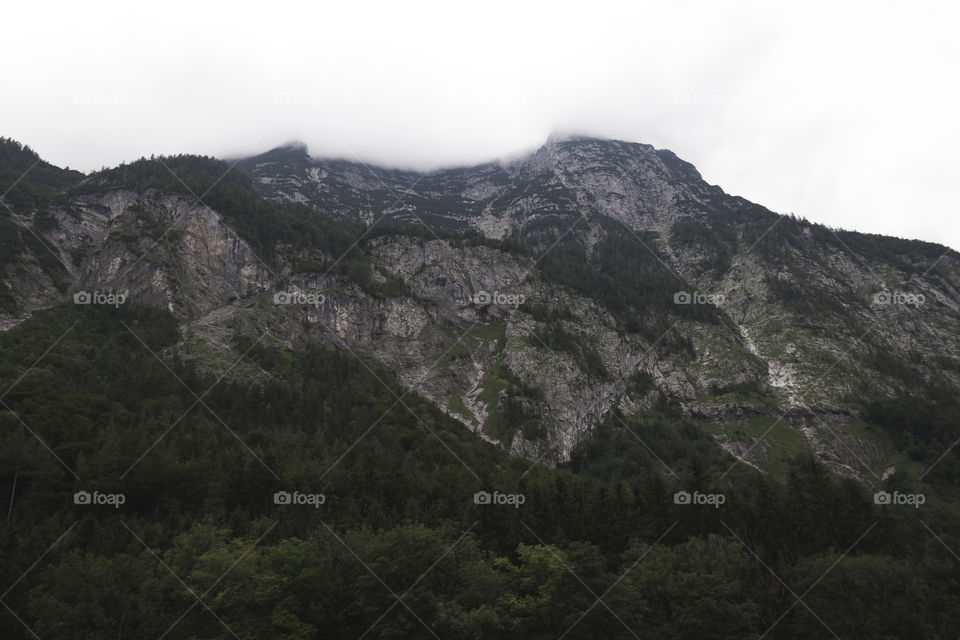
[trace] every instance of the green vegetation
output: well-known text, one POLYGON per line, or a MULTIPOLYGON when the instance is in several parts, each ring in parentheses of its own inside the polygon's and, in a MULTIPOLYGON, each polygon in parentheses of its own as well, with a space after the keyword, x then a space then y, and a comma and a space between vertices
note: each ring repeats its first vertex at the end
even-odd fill
MULTIPOLYGON (((18 264, 28 256, 32 256, 42 271, 46 273, 59 288, 64 289, 66 285, 66 270, 54 252, 41 240, 43 227, 51 225, 51 220, 41 209, 60 197, 61 192, 81 179, 84 174, 66 169, 61 169, 41 160, 33 150, 9 138, 0 138, 0 238, 0 277, 18 264), (24 216, 24 222, 18 222, 13 219, 12 213, 24 216)), ((13 312, 16 308, 16 300, 2 277, 0 279, 0 312, 13 312)))
POLYGON ((793 255, 802 255, 805 259, 824 265, 831 251, 846 255, 850 260, 888 264, 909 274, 929 274, 936 278, 940 272, 940 266, 936 264, 948 249, 944 246, 929 242, 835 229, 791 215, 781 216, 754 205, 728 218, 729 222, 741 228, 744 242, 757 255, 776 267, 790 269, 793 255))
POLYGON ((953 391, 945 388, 932 387, 923 395, 908 394, 891 398, 875 398, 864 403, 864 419, 882 428, 890 437, 895 448, 906 453, 911 460, 924 463, 926 467, 932 466, 928 481, 960 488, 960 458, 948 455, 940 459, 944 452, 954 447, 960 434, 960 402, 953 391))
MULTIPOLYGON (((401 224, 387 219, 370 227, 363 241, 365 246, 377 238, 402 236, 427 241, 439 239, 449 241, 452 247, 457 248, 483 246, 516 255, 529 255, 529 250, 520 243, 512 239, 495 239, 486 237, 474 230, 453 230, 445 227, 441 224, 437 225, 431 224, 429 228, 419 224, 401 224)), ((418 198, 417 203, 424 200, 418 198)))
MULTIPOLYGON (((0 207, 0 274, 20 264, 25 255, 33 257, 40 269, 49 275, 55 284, 65 290, 66 284, 66 270, 51 248, 40 239, 39 234, 12 220, 5 208, 0 207)), ((16 301, 4 281, 0 277, 0 311, 15 311, 16 301)))
POLYGON ((739 400, 756 401, 769 400, 769 387, 759 380, 753 379, 740 382, 718 385, 714 385, 711 390, 711 395, 718 396, 731 395, 739 400))
POLYGON ((546 436, 545 426, 539 416, 538 403, 544 399, 538 390, 527 385, 499 361, 486 373, 486 385, 477 398, 488 406, 488 415, 483 430, 508 445, 518 430, 528 439, 542 438, 546 436))
MULTIPOLYGON (((437 634, 520 639, 557 637, 575 623, 578 638, 632 638, 616 617, 651 638, 757 637, 794 602, 774 577, 751 556, 753 551, 794 589, 809 588, 865 531, 870 530, 804 600, 842 637, 905 628, 923 637, 943 637, 960 623, 959 584, 953 557, 924 529, 924 523, 954 546, 955 508, 898 509, 876 506, 864 486, 832 475, 804 455, 786 461, 779 480, 733 464, 700 428, 667 411, 642 418, 612 415, 575 451, 568 469, 535 468, 484 442, 428 402, 408 393, 403 408, 366 367, 402 394, 389 372, 349 354, 315 347, 296 354, 241 339, 236 348, 273 375, 263 385, 201 372, 173 355, 179 332, 171 315, 150 309, 67 306, 44 312, 0 337, 0 385, 10 389, 0 419, 0 503, 13 506, 0 538, 3 584, 12 585, 69 528, 70 532, 4 599, 41 638, 160 636, 195 600, 157 557, 199 595, 221 579, 205 603, 241 637, 359 638, 395 601, 360 560, 398 594, 415 585, 403 601, 437 634), (674 505, 671 495, 679 490, 725 493, 722 509, 674 505), (328 500, 321 508, 274 505, 272 495, 279 490, 323 493, 328 500), (73 493, 82 490, 124 493, 122 508, 73 505, 73 493), (522 508, 473 504, 473 494, 480 489, 525 495, 522 508), (599 593, 614 585, 600 608, 567 567, 599 593), (80 478, 76 478, 23 427, 26 423, 80 478), (30 365, 62 335, 63 339, 31 370, 30 365), (202 407, 176 378, 204 397, 202 407), (895 592, 894 608, 877 587, 895 592)), ((536 414, 524 411, 530 390, 501 366, 492 371, 482 399, 500 403, 493 418, 503 428, 528 429, 536 414)), ((176 624, 177 637, 232 638, 210 613, 197 606, 176 624)), ((776 627, 777 638, 821 637, 823 626, 804 609, 794 608, 776 627)), ((378 634, 418 637, 427 633, 405 607, 395 607, 375 626, 378 634)), ((918 437, 948 429, 946 414, 908 423, 918 437)), ((947 486, 916 485, 947 506, 947 486)), ((27 630, 7 615, 7 638, 27 638, 27 630)))
POLYGON ((587 338, 566 331, 560 321, 547 322, 544 327, 534 330, 527 342, 535 348, 546 348, 552 351, 571 355, 574 361, 588 376, 600 380, 610 380, 610 375, 600 355, 590 343, 587 338))
POLYGON ((462 399, 457 396, 449 397, 447 408, 457 414, 471 421, 476 422, 476 417, 464 403, 462 399))
POLYGON ((572 232, 545 255, 537 266, 545 279, 564 285, 585 296, 597 300, 614 314, 625 330, 640 334, 652 342, 661 339, 661 347, 666 350, 687 351, 689 346, 677 343, 674 334, 662 337, 678 318, 714 324, 721 322, 722 312, 712 305, 698 304, 674 304, 674 294, 689 290, 689 286, 670 272, 664 265, 663 257, 656 251, 656 234, 646 233, 639 239, 620 225, 606 219, 596 221, 605 230, 605 237, 593 248, 588 259, 586 249, 572 232))
POLYGON ((764 273, 764 281, 774 299, 788 309, 798 314, 811 316, 815 318, 828 313, 836 314, 843 318, 845 310, 842 299, 835 292, 815 283, 813 279, 794 274, 789 277, 782 277, 777 274, 764 273))
POLYGON ((685 247, 695 247, 706 255, 705 259, 701 261, 702 266, 711 271, 718 277, 725 275, 731 266, 733 257, 737 250, 737 236, 736 229, 730 225, 724 216, 715 216, 704 220, 692 218, 684 218, 678 221, 671 227, 670 234, 671 241, 685 247))
MULTIPOLYGON (((31 148, 11 139, 0 137, 0 194, 8 206, 19 213, 27 213, 38 210, 58 198, 60 193, 83 178, 83 173, 66 169, 61 169, 42 160, 31 148)), ((5 212, 7 208, 0 206, 5 212)))
POLYGON ((778 421, 776 417, 755 415, 747 415, 741 418, 727 420, 721 423, 701 421, 696 425, 706 433, 712 435, 725 435, 733 441, 746 444, 747 447, 753 446, 748 458, 756 458, 760 461, 758 465, 775 478, 782 481, 787 477, 794 461, 808 451, 808 447, 800 431, 796 428, 778 421))
POLYGON ((554 306, 542 303, 526 301, 519 305, 518 309, 523 312, 531 314, 534 319, 539 322, 551 322, 563 320, 573 319, 573 315, 569 308, 566 307, 554 306))

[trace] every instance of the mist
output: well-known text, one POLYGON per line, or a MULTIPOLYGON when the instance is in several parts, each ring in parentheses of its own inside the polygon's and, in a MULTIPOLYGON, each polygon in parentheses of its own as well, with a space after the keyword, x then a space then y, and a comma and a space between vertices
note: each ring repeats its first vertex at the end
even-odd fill
POLYGON ((0 46, 6 65, 0 109, 0 133, 28 144, 50 162, 87 172, 152 154, 197 153, 226 157, 257 153, 293 139, 305 142, 311 154, 421 170, 481 162, 534 150, 553 132, 569 132, 648 143, 671 150, 696 165, 706 180, 782 213, 793 213, 831 226, 933 241, 960 248, 960 191, 953 185, 960 163, 957 88, 953 78, 960 48, 951 32, 957 10, 946 5, 923 12, 900 3, 810 3, 785 8, 760 2, 592 3, 585 5, 490 3, 452 7, 445 3, 382 3, 371 5, 273 3, 269 6, 172 2, 159 9, 109 3, 7 6, 5 36, 0 46))

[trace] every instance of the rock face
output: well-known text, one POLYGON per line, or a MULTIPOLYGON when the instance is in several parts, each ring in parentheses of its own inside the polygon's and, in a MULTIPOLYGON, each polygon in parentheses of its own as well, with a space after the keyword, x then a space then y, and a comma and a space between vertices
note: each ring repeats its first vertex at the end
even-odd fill
POLYGON ((237 167, 251 172, 260 194, 277 201, 310 205, 333 216, 372 223, 382 217, 390 221, 427 224, 440 228, 473 229, 491 238, 531 237, 554 218, 565 219, 568 225, 587 213, 598 213, 623 223, 634 231, 654 230, 666 233, 680 217, 701 215, 713 210, 719 200, 734 204, 739 200, 725 196, 720 188, 704 183, 696 169, 670 152, 642 144, 582 138, 552 139, 533 155, 504 164, 492 163, 475 167, 443 170, 425 174, 388 170, 340 160, 313 160, 302 145, 281 148, 239 162, 237 167))
MULTIPOLYGON (((335 160, 313 160, 302 147, 281 148, 238 162, 236 171, 248 171, 258 196, 368 227, 350 250, 364 255, 363 278, 336 270, 340 257, 293 243, 268 247, 236 225, 230 206, 213 209, 189 195, 99 183, 38 210, 10 215, 3 223, 39 236, 50 255, 30 244, 0 267, 10 303, 0 308, 0 330, 82 291, 121 292, 134 301, 168 309, 183 321, 183 356, 197 358, 231 349, 231 335, 265 336, 290 348, 310 339, 374 357, 395 371, 401 381, 486 438, 525 456, 561 462, 604 419, 643 413, 658 403, 673 402, 692 420, 717 424, 759 416, 788 425, 814 454, 838 470, 858 477, 884 454, 876 444, 846 431, 854 416, 852 400, 866 389, 893 394, 911 379, 960 388, 960 262, 942 246, 832 230, 775 214, 705 183, 694 168, 669 152, 634 143, 577 138, 551 140, 534 154, 520 160, 418 174, 335 160), (387 233, 370 233, 388 225, 416 225, 387 233)), ((758 464, 768 445, 720 433, 718 444, 750 464, 758 464)))
POLYGON ((63 266, 68 269, 72 282, 69 293, 80 291, 100 291, 123 292, 131 298, 165 308, 183 318, 194 317, 239 298, 252 296, 269 289, 273 278, 268 267, 257 258, 250 246, 211 209, 188 198, 149 191, 142 194, 120 189, 93 196, 83 196, 72 200, 67 207, 54 207, 50 212, 58 224, 46 234, 50 245, 59 249, 63 266))

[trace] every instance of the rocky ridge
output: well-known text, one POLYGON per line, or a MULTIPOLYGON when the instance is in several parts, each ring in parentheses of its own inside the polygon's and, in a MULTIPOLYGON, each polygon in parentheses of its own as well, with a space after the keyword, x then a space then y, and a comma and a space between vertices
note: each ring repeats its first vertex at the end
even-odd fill
POLYGON ((183 320, 183 355, 204 358, 214 370, 236 359, 231 335, 249 335, 292 348, 305 340, 326 342, 382 361, 404 383, 483 436, 527 457, 563 462, 602 420, 645 413, 663 401, 675 402, 689 419, 716 426, 716 441, 732 454, 760 467, 769 448, 763 428, 736 432, 728 425, 762 422, 788 425, 811 451, 838 471, 869 480, 885 455, 882 446, 856 431, 855 396, 865 388, 894 393, 912 379, 960 388, 960 347, 958 343, 960 263, 943 247, 838 231, 775 214, 705 183, 693 167, 667 151, 633 143, 577 138, 551 140, 533 155, 512 161, 419 174, 309 157, 304 148, 282 148, 239 162, 235 170, 250 172, 252 188, 263 198, 309 209, 348 223, 415 225, 421 231, 371 234, 353 249, 364 256, 369 283, 336 272, 335 255, 289 243, 266 252, 237 227, 228 208, 215 209, 187 194, 110 183, 84 190, 32 211, 15 211, 5 222, 36 234, 59 263, 53 267, 38 248, 26 247, 3 267, 3 282, 14 303, 1 310, 0 328, 8 328, 36 310, 70 300, 77 292, 120 291, 131 300, 164 308, 183 320), (602 260, 621 251, 662 287, 643 292, 643 280, 622 292, 626 307, 574 277, 558 277, 554 256, 573 256, 585 274, 601 273, 614 283, 630 274, 602 260), (459 240, 463 231, 511 245, 459 240))

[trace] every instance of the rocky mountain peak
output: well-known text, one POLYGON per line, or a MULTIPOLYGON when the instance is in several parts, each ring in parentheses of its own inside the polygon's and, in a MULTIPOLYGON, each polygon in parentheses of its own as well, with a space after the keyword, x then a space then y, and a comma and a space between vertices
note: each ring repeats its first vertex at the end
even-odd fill
MULTIPOLYGON (((10 203, 17 215, 0 218, 0 326, 11 326, 82 291, 124 291, 134 301, 168 310, 201 339, 223 344, 227 333, 268 326, 278 343, 328 342, 368 353, 396 372, 398 379, 480 434, 520 454, 564 460, 614 411, 631 417, 667 401, 688 418, 711 425, 782 415, 790 437, 848 476, 864 473, 857 459, 882 460, 877 444, 853 436, 839 443, 827 437, 857 416, 854 399, 867 387, 896 393, 925 380, 960 389, 960 316, 951 300, 960 292, 960 265, 939 246, 830 230, 776 214, 705 183, 695 168, 672 153, 640 143, 557 135, 525 159, 420 173, 387 169, 343 160, 312 159, 303 144, 288 144, 230 166, 216 159, 177 155, 161 164, 148 159, 92 175, 81 184, 66 184, 54 198, 10 203), (270 303, 276 292, 324 303, 279 307, 270 303), (169 166, 205 198, 203 205, 167 170, 169 166), (829 354, 845 354, 843 362, 825 369, 829 354), (890 354, 910 366, 889 367, 890 354)), ((746 435, 723 431, 716 441, 734 455, 761 467, 767 451, 744 443, 746 435)), ((28 179, 23 194, 39 193, 28 179)))

